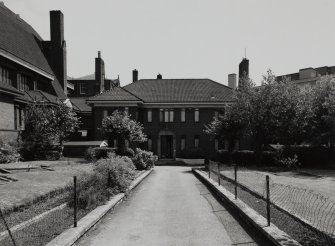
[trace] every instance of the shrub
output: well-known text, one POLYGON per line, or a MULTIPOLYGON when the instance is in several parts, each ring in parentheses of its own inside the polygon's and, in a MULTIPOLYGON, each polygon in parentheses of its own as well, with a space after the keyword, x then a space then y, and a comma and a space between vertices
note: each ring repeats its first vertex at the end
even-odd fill
POLYGON ((285 167, 291 169, 293 168, 296 169, 301 165, 298 161, 298 156, 295 154, 293 158, 288 157, 286 158, 281 158, 279 161, 280 164, 285 167))
POLYGON ((7 141, 0 139, 0 163, 9 163, 18 161, 20 159, 20 155, 18 151, 18 147, 16 142, 15 144, 15 141, 7 141))
MULTIPOLYGON (((77 186, 78 198, 78 209, 91 209, 103 204, 107 201, 109 196, 115 194, 126 191, 135 176, 135 167, 132 162, 130 158, 126 157, 117 156, 114 154, 109 154, 109 158, 102 160, 102 159, 97 162, 92 174, 85 174, 79 177, 77 186)), ((71 198, 68 206, 73 207, 73 202, 71 198)), ((72 190, 70 196, 73 197, 73 192, 72 190)))
POLYGON ((117 150, 116 148, 116 154, 122 156, 126 156, 131 158, 134 157, 135 153, 131 148, 127 148, 124 150, 118 148, 117 150))
POLYGON ((115 149, 106 147, 90 147, 86 150, 85 155, 85 159, 91 161, 96 161, 103 158, 107 158, 109 153, 111 153, 116 150, 115 149))
POLYGON ((152 168, 154 165, 154 157, 152 152, 146 151, 139 148, 136 148, 134 157, 132 159, 133 162, 136 167, 137 170, 143 170, 152 168))
POLYGON ((180 152, 179 156, 180 158, 189 159, 202 159, 206 158, 206 156, 202 150, 198 148, 193 148, 195 149, 185 150, 180 152))

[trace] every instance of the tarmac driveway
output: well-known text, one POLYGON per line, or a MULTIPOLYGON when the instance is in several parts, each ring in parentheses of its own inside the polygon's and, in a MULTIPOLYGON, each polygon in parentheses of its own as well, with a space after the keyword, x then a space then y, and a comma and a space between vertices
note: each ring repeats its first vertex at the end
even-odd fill
POLYGON ((129 196, 128 200, 124 202, 111 212, 91 231, 76 244, 85 246, 92 245, 137 245, 209 245, 213 246, 220 245, 258 245, 254 241, 243 229, 239 224, 215 199, 204 186, 192 173, 190 167, 178 167, 158 166, 146 180, 129 196))

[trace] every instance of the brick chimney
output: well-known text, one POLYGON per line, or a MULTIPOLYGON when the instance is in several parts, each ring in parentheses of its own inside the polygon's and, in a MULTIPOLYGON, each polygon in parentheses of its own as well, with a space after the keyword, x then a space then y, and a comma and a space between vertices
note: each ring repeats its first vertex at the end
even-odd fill
POLYGON ((234 72, 233 74, 229 74, 228 77, 228 86, 233 89, 236 89, 237 85, 237 76, 234 72))
POLYGON ((157 77, 157 79, 162 79, 162 75, 160 74, 158 74, 157 77))
POLYGON ((65 94, 67 94, 67 61, 66 42, 64 39, 64 17, 62 12, 58 10, 53 10, 55 11, 50 11, 50 29, 51 39, 49 48, 49 52, 48 59, 51 66, 54 72, 56 77, 63 89, 65 94))
POLYGON ((95 88, 96 94, 98 94, 104 91, 105 72, 105 67, 103 59, 101 57, 101 53, 102 52, 98 51, 98 56, 99 57, 95 58, 95 88))
POLYGON ((132 72, 133 80, 133 82, 138 81, 138 72, 135 68, 132 72))

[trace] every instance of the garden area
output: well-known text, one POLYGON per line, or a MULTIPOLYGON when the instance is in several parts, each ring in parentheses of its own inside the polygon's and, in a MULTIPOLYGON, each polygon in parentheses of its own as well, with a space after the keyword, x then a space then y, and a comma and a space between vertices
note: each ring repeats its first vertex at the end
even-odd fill
POLYGON ((132 120, 126 113, 117 111, 104 120, 104 132, 106 139, 118 138, 118 148, 99 147, 86 149, 85 159, 71 159, 62 157, 62 144, 66 137, 78 127, 78 119, 70 109, 60 105, 53 107, 36 103, 28 106, 25 121, 26 131, 22 132, 17 141, 1 139, 0 146, 0 245, 44 245, 61 233, 72 226, 96 207, 104 204, 116 194, 126 193, 133 180, 138 177, 146 170, 153 168, 156 159, 152 153, 138 148, 130 149, 129 143, 146 141, 146 137, 140 124, 132 120))

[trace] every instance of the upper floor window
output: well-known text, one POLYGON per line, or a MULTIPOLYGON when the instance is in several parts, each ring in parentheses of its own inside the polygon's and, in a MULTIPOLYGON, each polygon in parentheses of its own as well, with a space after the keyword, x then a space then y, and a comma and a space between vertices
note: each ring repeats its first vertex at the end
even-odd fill
POLYGON ((199 109, 194 109, 194 120, 195 122, 199 122, 199 109))
POLYGON ((160 109, 160 122, 173 122, 174 120, 174 110, 172 109, 160 109))
POLYGON ((83 95, 86 94, 87 94, 87 87, 86 83, 79 83, 79 93, 83 95))
POLYGON ((214 111, 214 118, 217 119, 218 119, 219 115, 219 112, 218 111, 214 111))
POLYGON ((12 73, 11 70, 8 69, 4 67, 0 66, 0 82, 10 85, 13 85, 12 77, 12 73))
POLYGON ((29 86, 30 82, 30 78, 27 76, 21 74, 21 75, 18 76, 18 89, 21 91, 25 91, 30 89, 29 86))
POLYGON ((150 109, 148 109, 147 114, 147 120, 148 122, 152 122, 152 110, 150 109))
POLYGON ((181 109, 181 122, 185 122, 186 118, 186 116, 185 118, 186 114, 185 109, 181 109))
POLYGON ((125 110, 124 110, 127 115, 129 114, 129 107, 125 107, 125 110))
POLYGON ((107 117, 108 115, 108 110, 104 109, 106 110, 103 110, 103 118, 107 117))

